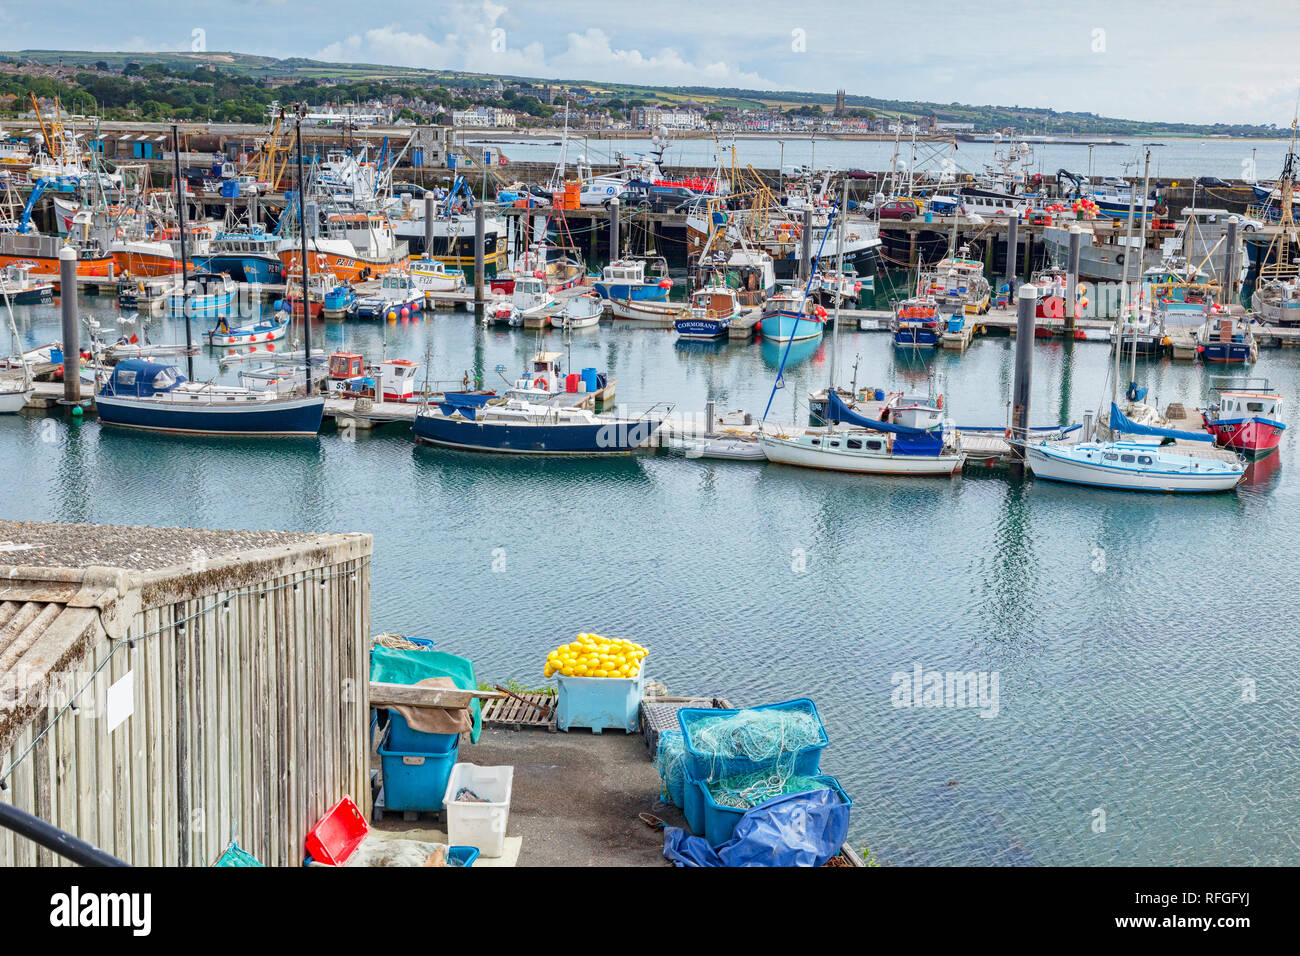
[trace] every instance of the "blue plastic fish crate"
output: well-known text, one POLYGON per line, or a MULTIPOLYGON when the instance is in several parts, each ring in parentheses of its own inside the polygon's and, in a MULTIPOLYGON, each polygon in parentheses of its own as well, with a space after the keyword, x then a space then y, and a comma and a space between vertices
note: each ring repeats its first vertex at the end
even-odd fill
MULTIPOLYGON (((716 847, 731 840, 736 827, 744 815, 748 811, 720 805, 716 802, 705 784, 693 784, 701 795, 703 824, 702 834, 712 846, 716 847)), ((852 801, 834 776, 828 775, 820 775, 815 778, 837 794, 841 800, 851 808, 852 801)), ((691 828, 698 836, 702 832, 692 824, 691 828)))
POLYGON ((389 749, 391 727, 379 748, 383 778, 383 800, 385 809, 407 811, 432 812, 444 809, 443 799, 452 769, 457 761, 458 746, 445 753, 422 753, 389 749))
POLYGON ((458 745, 458 734, 438 734, 422 732, 411 729, 408 723, 397 710, 389 708, 389 736, 387 746, 396 751, 415 753, 444 754, 455 750, 458 745))
POLYGON ((696 780, 686 777, 684 786, 682 810, 689 828, 696 836, 706 836, 706 802, 705 785, 696 780))
POLYGON ((688 778, 706 782, 757 772, 771 767, 771 761, 761 761, 743 757, 718 758, 697 748, 692 738, 692 727, 705 718, 717 719, 733 716, 744 711, 787 710, 808 712, 813 716, 819 730, 820 742, 795 752, 793 756, 793 773, 806 776, 816 775, 820 768, 821 753, 830 743, 814 702, 810 699, 802 698, 789 701, 740 709, 710 709, 688 708, 678 711, 678 722, 684 736, 686 770, 688 778))
POLYGON ((641 701, 644 695, 645 678, 644 666, 636 678, 565 677, 557 674, 558 696, 556 715, 558 729, 565 731, 575 728, 589 728, 597 734, 606 728, 622 730, 630 734, 638 731, 641 701))

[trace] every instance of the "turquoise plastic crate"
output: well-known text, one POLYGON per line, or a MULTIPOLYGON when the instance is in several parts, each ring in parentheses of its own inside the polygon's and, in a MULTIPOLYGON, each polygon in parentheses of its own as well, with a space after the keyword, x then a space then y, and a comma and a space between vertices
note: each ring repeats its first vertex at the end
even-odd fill
POLYGON ((389 750, 391 727, 379 748, 383 778, 383 804, 386 809, 407 811, 432 812, 444 809, 443 801, 449 778, 458 756, 458 746, 442 754, 389 750))
MULTIPOLYGON (((748 811, 719 805, 705 785, 696 783, 695 787, 700 792, 702 803, 703 829, 702 833, 710 844, 716 847, 730 840, 736 827, 744 815, 748 811)), ((838 794, 841 800, 851 808, 853 803, 836 778, 830 775, 818 775, 816 779, 838 794)), ((701 832, 692 825, 692 829, 698 836, 701 832)))
POLYGON ((464 846, 449 846, 447 857, 449 865, 453 866, 472 867, 480 854, 479 848, 464 846))
POLYGON ((422 732, 411 729, 408 723, 398 711, 390 708, 386 710, 389 718, 389 739, 388 746, 395 751, 415 753, 445 754, 455 750, 458 745, 459 734, 439 734, 422 732))
MULTIPOLYGON (((770 762, 757 761, 744 757, 716 758, 695 748, 692 737, 692 726, 704 718, 725 718, 742 712, 742 709, 723 709, 685 708, 678 712, 678 721, 685 741, 685 764, 688 777, 700 781, 712 781, 757 772, 770 766, 770 762)), ((793 773, 811 777, 819 772, 821 753, 830 743, 814 702, 806 697, 789 701, 746 708, 745 711, 784 710, 800 710, 810 713, 816 721, 820 734, 820 742, 795 753, 793 763, 793 773)))
POLYGON ((645 675, 643 660, 640 673, 634 678, 608 678, 568 677, 557 675, 558 695, 556 716, 558 729, 565 731, 575 728, 589 728, 597 734, 606 728, 622 730, 634 734, 639 728, 640 706, 644 695, 645 675))
POLYGON ((706 832, 706 821, 705 810, 707 796, 704 791, 704 785, 698 781, 688 777, 685 781, 683 791, 683 802, 682 809, 688 826, 693 833, 698 836, 704 836, 706 832))

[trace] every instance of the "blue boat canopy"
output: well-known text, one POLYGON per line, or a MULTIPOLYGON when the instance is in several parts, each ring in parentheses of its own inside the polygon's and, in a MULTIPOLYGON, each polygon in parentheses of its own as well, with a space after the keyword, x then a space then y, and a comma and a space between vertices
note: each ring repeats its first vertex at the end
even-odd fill
POLYGON ((175 366, 156 363, 141 359, 126 359, 116 364, 102 390, 105 394, 121 396, 145 397, 170 391, 187 380, 175 366))
POLYGON ((1115 403, 1112 403, 1110 418, 1110 428, 1114 431, 1132 435, 1154 436, 1186 440, 1211 442, 1215 439, 1207 432, 1196 432, 1143 425, 1133 421, 1124 414, 1115 403))
MULTIPOLYGON (((923 429, 900 425, 864 416, 854 411, 845 404, 836 391, 830 390, 827 418, 832 421, 853 424, 868 429, 901 435, 920 436, 928 434, 932 429, 923 429)), ((937 429, 941 426, 933 426, 937 429)))

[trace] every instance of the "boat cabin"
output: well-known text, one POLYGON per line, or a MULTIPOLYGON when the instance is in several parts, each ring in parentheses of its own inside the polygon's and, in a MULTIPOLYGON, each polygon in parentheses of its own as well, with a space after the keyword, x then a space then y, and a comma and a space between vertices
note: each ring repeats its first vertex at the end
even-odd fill
POLYGON ((1279 408, 1282 400, 1280 395, 1274 393, 1242 391, 1238 392, 1221 392, 1218 414, 1219 419, 1226 421, 1256 417, 1277 420, 1279 408))
POLYGON ((737 309, 736 295, 732 290, 718 287, 710 287, 694 292, 690 301, 691 316, 695 318, 720 318, 734 315, 737 309))
POLYGON ((602 278, 605 282, 640 284, 644 282, 645 274, 645 265, 643 261, 635 260, 617 260, 605 266, 602 272, 602 278))
POLYGON ((383 361, 380 366, 380 379, 383 401, 404 402, 413 397, 415 377, 419 367, 418 363, 403 359, 383 361))
POLYGON ((364 374, 364 360, 362 355, 358 353, 342 352, 334 352, 329 355, 328 373, 331 380, 337 379, 341 380, 357 377, 364 374))

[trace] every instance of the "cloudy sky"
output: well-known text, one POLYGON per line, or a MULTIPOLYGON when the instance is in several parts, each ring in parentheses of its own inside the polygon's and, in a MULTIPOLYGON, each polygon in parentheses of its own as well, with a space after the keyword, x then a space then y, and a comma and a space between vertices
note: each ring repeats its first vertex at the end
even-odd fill
POLYGON ((316 0, 228 0, 224 3, 153 0, 94 5, 82 0, 0 1, 0 44, 9 49, 191 50, 197 29, 209 50, 563 78, 645 83, 850 92, 887 98, 982 104, 1046 106, 1136 119, 1289 124, 1300 85, 1300 7, 1295 0, 1254 0, 1248 4, 1213 0, 1086 0, 1069 4, 1032 0, 962 5, 821 0, 817 5, 779 0, 655 0, 627 5, 601 0, 316 0))

